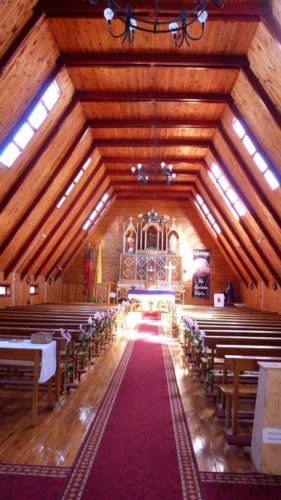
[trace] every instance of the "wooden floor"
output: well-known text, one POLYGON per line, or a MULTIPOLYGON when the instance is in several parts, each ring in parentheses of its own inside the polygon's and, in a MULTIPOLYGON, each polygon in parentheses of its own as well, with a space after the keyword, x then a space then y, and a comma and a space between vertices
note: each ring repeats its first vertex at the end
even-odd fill
MULTIPOLYGON (((24 464, 68 467, 72 465, 82 440, 94 417, 102 397, 112 376, 129 337, 135 333, 134 328, 139 315, 135 312, 132 317, 131 328, 121 333, 116 340, 102 355, 84 377, 80 386, 76 389, 53 411, 47 411, 43 393, 40 397, 40 404, 38 414, 38 423, 36 428, 30 428, 30 398, 26 396, 22 406, 23 398, 18 389, 10 392, 0 389, 0 464, 24 464), (20 398, 22 409, 19 403, 20 398)), ((218 421, 212 400, 206 400, 202 392, 202 388, 189 366, 177 341, 170 336, 168 318, 166 314, 162 314, 162 323, 164 331, 167 335, 191 435, 199 469, 203 471, 234 472, 249 472, 255 470, 247 452, 235 447, 230 447, 225 443, 223 423, 218 421)))

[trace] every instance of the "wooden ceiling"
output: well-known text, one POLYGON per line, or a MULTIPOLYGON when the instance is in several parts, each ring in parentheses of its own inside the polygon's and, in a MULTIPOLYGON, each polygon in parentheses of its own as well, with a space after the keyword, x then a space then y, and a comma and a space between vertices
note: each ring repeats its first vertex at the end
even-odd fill
MULTIPOLYGON (((57 262, 69 264, 89 233, 80 230, 102 194, 107 190, 112 204, 116 198, 136 199, 154 196, 158 199, 192 201, 197 193, 202 196, 222 230, 217 239, 219 247, 244 283, 257 285, 261 279, 268 287, 273 280, 281 286, 281 188, 271 190, 233 130, 232 121, 235 116, 240 120, 249 136, 279 180, 281 170, 280 127, 281 93, 280 23, 281 9, 279 1, 226 0, 223 10, 211 6, 204 36, 201 40, 177 49, 168 35, 155 36, 137 32, 134 47, 115 39, 108 34, 103 15, 103 1, 95 7, 86 0, 2 0, 0 7, 0 140, 3 146, 9 142, 49 83, 56 78, 63 95, 10 170, 0 163, 0 268, 6 280, 12 272, 19 272, 22 278, 28 274, 50 276, 57 262), (210 179, 208 171, 213 161, 217 162, 248 211, 238 222, 227 208, 210 179), (168 187, 157 172, 146 186, 138 184, 130 171, 132 164, 164 161, 173 164, 177 177, 168 187), (91 163, 85 174, 59 210, 56 205, 90 155, 91 163)), ((192 8, 193 2, 160 0, 160 15, 173 19, 180 8, 192 8)), ((131 2, 141 13, 152 14, 155 1, 131 2)))

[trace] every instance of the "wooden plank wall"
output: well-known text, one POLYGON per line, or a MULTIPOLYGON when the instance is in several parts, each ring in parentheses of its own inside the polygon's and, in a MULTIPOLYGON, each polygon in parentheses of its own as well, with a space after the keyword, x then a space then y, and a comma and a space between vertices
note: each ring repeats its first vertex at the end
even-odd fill
MULTIPOLYGON (((109 210, 97 227, 90 235, 91 244, 93 255, 93 263, 92 267, 94 279, 97 259, 98 242, 102 241, 103 279, 103 283, 110 283, 114 289, 119 278, 119 264, 122 251, 122 234, 123 223, 128 221, 128 217, 133 216, 136 222, 138 213, 149 211, 152 207, 156 209, 160 215, 168 215, 176 218, 176 223, 182 225, 182 240, 183 268, 187 271, 184 275, 185 297, 185 303, 201 305, 213 305, 213 293, 223 292, 227 281, 231 280, 235 291, 235 300, 240 301, 240 283, 206 228, 203 224, 192 202, 188 200, 184 204, 180 202, 173 202, 157 201, 155 205, 153 201, 146 200, 142 201, 138 200, 117 200, 109 210), (211 249, 211 299, 191 299, 192 278, 191 273, 192 249, 211 249)), ((63 274, 63 300, 70 301, 85 300, 84 281, 84 273, 86 260, 87 244, 85 244, 70 266, 63 274)))

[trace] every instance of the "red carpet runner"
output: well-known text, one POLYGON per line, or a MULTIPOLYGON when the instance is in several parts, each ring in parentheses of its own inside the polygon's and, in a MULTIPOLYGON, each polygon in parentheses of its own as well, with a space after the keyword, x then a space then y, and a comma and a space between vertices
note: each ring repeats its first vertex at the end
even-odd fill
POLYGON ((151 314, 146 314, 142 321, 135 341, 130 341, 123 356, 112 382, 106 394, 93 425, 83 445, 65 489, 62 498, 66 499, 125 500, 157 500, 198 499, 202 498, 199 475, 194 458, 190 439, 187 434, 185 420, 177 387, 171 359, 168 349, 158 331, 156 320, 158 316, 151 314))

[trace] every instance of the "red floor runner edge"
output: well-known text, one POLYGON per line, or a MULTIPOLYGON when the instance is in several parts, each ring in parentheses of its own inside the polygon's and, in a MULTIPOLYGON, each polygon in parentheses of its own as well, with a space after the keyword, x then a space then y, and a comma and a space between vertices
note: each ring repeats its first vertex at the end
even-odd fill
POLYGON ((162 337, 159 333, 155 315, 146 313, 140 325, 135 341, 130 341, 99 410, 91 429, 84 443, 62 496, 63 499, 71 499, 126 500, 130 499, 155 500, 199 499, 203 498, 200 479, 187 428, 169 351, 162 337))

